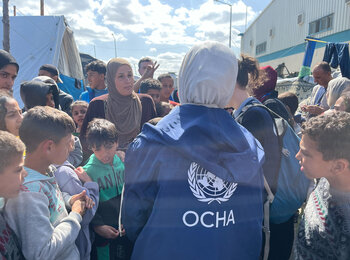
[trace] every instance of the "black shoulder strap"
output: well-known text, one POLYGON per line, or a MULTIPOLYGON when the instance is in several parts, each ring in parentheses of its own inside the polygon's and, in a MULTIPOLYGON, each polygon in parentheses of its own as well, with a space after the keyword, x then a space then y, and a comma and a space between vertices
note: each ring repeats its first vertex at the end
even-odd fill
MULTIPOLYGON (((251 102, 243 108, 241 113, 240 113, 236 119, 237 122, 240 123, 242 122, 242 119, 244 115, 250 108, 255 107, 260 107, 266 110, 269 114, 273 122, 274 128, 276 132, 279 148, 279 158, 278 169, 280 169, 282 156, 283 142, 283 135, 280 131, 279 133, 279 129, 276 123, 276 120, 284 120, 284 119, 274 112, 262 104, 257 102, 251 102)), ((275 177, 278 178, 278 175, 275 177)))

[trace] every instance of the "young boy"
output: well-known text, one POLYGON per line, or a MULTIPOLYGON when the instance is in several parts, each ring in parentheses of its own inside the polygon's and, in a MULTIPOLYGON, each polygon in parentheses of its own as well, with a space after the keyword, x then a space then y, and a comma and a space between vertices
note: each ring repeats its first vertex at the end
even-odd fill
POLYGON ((337 112, 331 114, 323 115, 312 118, 307 122, 303 130, 303 135, 300 144, 300 150, 296 156, 300 162, 301 168, 305 175, 311 179, 319 179, 317 186, 308 199, 299 227, 294 249, 295 259, 350 259, 350 151, 350 114, 345 112, 337 112))
POLYGON ((159 80, 151 79, 147 79, 143 81, 142 80, 140 87, 140 93, 142 93, 147 94, 151 96, 153 100, 156 105, 160 103, 160 95, 162 87, 162 85, 159 80))
POLYGON ((65 113, 54 108, 37 106, 26 113, 19 131, 20 137, 26 146, 25 170, 28 174, 17 198, 9 199, 5 207, 5 219, 20 240, 23 254, 26 259, 79 259, 79 254, 75 242, 80 229, 80 224, 85 208, 91 208, 93 203, 85 194, 85 191, 71 197, 67 194, 62 195, 50 167, 51 164, 62 164, 67 158, 71 147, 72 133, 75 129, 73 120, 65 113), (71 213, 67 213, 66 206, 71 206, 71 213))
POLYGON ((118 138, 117 131, 114 124, 104 119, 95 119, 89 123, 87 131, 87 141, 89 146, 93 152, 87 163, 83 168, 94 182, 98 182, 100 195, 99 198, 99 205, 95 216, 91 222, 91 225, 96 235, 93 248, 96 259, 123 259, 127 253, 125 248, 121 244, 125 242, 126 237, 120 237, 118 221, 120 206, 122 189, 124 182, 124 165, 116 154, 117 144, 118 138))
POLYGON ((24 259, 19 246, 17 239, 15 235, 6 223, 2 213, 4 201, 3 200, 18 196, 21 184, 23 183, 24 178, 27 174, 23 167, 23 154, 25 147, 22 141, 10 133, 4 131, 0 131, 0 195, 1 199, 0 214, 0 259, 24 259))
POLYGON ((89 85, 84 92, 80 95, 79 100, 85 101, 88 103, 94 98, 108 93, 107 87, 106 87, 105 83, 106 69, 106 65, 103 61, 97 60, 95 60, 86 65, 85 69, 87 74, 87 78, 89 85))
POLYGON ((174 90, 174 81, 170 74, 161 74, 158 78, 162 85, 160 100, 163 102, 166 102, 171 104, 175 106, 179 104, 178 103, 173 101, 171 95, 174 90))

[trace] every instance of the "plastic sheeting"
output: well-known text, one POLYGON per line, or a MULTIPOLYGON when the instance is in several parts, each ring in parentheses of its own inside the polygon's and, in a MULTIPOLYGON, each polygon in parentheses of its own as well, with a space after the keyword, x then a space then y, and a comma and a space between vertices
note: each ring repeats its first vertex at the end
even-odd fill
MULTIPOLYGON (((75 42, 72 30, 69 28, 64 16, 12 16, 10 19, 10 51, 17 61, 20 67, 18 76, 13 87, 14 92, 14 96, 19 103, 20 107, 23 107, 23 103, 20 97, 19 89, 21 82, 29 80, 37 76, 40 66, 44 64, 52 64, 56 66, 63 75, 80 80, 83 79, 83 74, 81 62, 78 49, 75 42)), ((0 30, 0 40, 3 41, 3 29, 1 25, 0 30)))

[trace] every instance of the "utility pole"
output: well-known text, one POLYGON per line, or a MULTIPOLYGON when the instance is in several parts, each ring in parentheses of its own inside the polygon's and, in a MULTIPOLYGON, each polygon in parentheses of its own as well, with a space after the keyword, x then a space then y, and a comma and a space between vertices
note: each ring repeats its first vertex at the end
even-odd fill
POLYGON ((10 31, 9 12, 8 6, 9 0, 3 0, 3 38, 3 49, 8 52, 10 52, 10 34, 9 36, 10 31))
POLYGON ((16 6, 13 7, 14 16, 16 16, 16 6))
POLYGON ((96 50, 95 45, 93 45, 94 49, 94 56, 96 59, 96 50))
POLYGON ((40 0, 40 15, 43 16, 44 16, 44 0, 40 0))
POLYGON ((116 44, 116 39, 114 33, 112 33, 112 35, 114 39, 114 47, 115 53, 115 57, 117 57, 117 53, 116 44))
POLYGON ((232 29, 232 4, 219 0, 214 0, 214 1, 230 6, 230 21, 229 36, 229 48, 231 48, 231 43, 232 39, 231 41, 232 29))

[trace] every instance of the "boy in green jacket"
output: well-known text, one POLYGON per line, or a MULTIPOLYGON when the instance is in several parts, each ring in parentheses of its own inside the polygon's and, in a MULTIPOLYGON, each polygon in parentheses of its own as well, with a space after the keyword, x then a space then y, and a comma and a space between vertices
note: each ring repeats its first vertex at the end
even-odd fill
POLYGON ((95 233, 95 240, 93 246, 92 259, 129 259, 129 253, 125 243, 127 244, 126 237, 121 237, 125 231, 119 232, 123 228, 118 226, 118 220, 120 208, 121 197, 124 181, 124 164, 116 154, 117 144, 118 138, 117 131, 114 124, 104 119, 95 119, 89 123, 87 131, 87 142, 93 153, 90 157, 87 163, 83 168, 94 182, 97 182, 99 186, 100 199, 97 211, 91 223, 91 225, 95 233))

